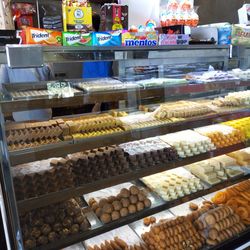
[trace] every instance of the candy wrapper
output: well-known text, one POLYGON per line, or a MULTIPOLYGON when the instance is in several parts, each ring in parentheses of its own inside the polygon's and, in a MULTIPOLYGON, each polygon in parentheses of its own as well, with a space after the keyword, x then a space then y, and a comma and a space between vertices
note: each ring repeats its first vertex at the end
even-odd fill
POLYGON ((92 34, 90 33, 72 32, 63 32, 62 34, 63 42, 63 46, 92 46, 92 34))
POLYGON ((249 26, 243 25, 232 25, 232 45, 238 46, 241 45, 249 46, 250 44, 250 30, 249 26))
POLYGON ((132 33, 134 32, 123 31, 122 34, 122 46, 134 47, 145 46, 157 46, 158 44, 158 33, 154 31, 148 32, 138 32, 132 33))
POLYGON ((96 46, 121 46, 121 31, 109 31, 107 32, 94 32, 93 35, 93 45, 96 46))
POLYGON ((185 34, 178 35, 172 34, 174 35, 168 34, 160 34, 159 37, 159 45, 188 45, 190 40, 190 39, 189 35, 183 35, 185 34))

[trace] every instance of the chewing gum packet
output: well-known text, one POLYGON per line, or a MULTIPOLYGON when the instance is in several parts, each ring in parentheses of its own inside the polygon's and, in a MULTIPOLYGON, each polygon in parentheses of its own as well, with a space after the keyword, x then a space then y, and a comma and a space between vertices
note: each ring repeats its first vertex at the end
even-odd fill
POLYGON ((60 46, 62 45, 62 33, 59 31, 50 30, 44 29, 35 28, 31 27, 27 27, 25 30, 26 42, 26 44, 39 44, 43 45, 60 46))

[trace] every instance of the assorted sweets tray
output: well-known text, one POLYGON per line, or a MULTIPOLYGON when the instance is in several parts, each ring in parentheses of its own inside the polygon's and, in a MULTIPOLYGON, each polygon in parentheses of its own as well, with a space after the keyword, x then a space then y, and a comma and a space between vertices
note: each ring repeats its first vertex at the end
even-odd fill
POLYGON ((152 206, 155 206, 158 198, 148 191, 142 187, 134 185, 131 183, 124 183, 119 185, 84 195, 84 199, 85 199, 92 210, 96 215, 104 224, 108 223, 112 221, 118 220, 131 214, 137 213, 152 206))
POLYGON ((76 199, 70 199, 70 200, 34 210, 30 212, 20 215, 20 220, 25 249, 32 249, 39 246, 46 245, 53 242, 58 240, 62 240, 73 235, 85 232, 91 230, 91 225, 88 219, 88 213, 86 209, 82 208, 76 199))
POLYGON ((37 98, 56 98, 63 97, 63 98, 75 96, 82 94, 80 93, 82 92, 76 89, 71 86, 66 86, 68 87, 60 87, 59 90, 55 88, 55 90, 51 89, 47 88, 49 89, 38 90, 34 89, 35 90, 27 90, 11 91, 9 92, 12 98, 12 99, 17 100, 37 98))
POLYGON ((185 131, 181 131, 174 133, 168 134, 161 136, 160 137, 161 140, 167 143, 172 146, 177 150, 179 157, 184 158, 193 156, 208 152, 216 149, 215 145, 212 143, 211 139, 192 130, 183 130, 185 131))
POLYGON ((221 97, 216 99, 211 103, 213 104, 220 107, 227 106, 240 106, 249 105, 250 101, 250 91, 248 90, 244 91, 236 92, 232 92, 230 93, 224 97, 221 97))
POLYGON ((226 125, 220 124, 216 124, 212 125, 199 128, 193 129, 197 132, 201 134, 210 138, 212 142, 216 147, 217 148, 225 147, 239 143, 245 140, 245 137, 243 133, 239 130, 237 130, 232 127, 226 125))
POLYGON ((141 179, 144 184, 159 195, 166 201, 176 200, 183 197, 199 191, 204 189, 204 186, 199 179, 194 176, 188 171, 181 167, 176 169, 167 171, 153 175, 145 177, 141 179))
POLYGON ((135 89, 140 88, 140 86, 134 82, 123 82, 119 80, 111 78, 104 78, 102 79, 94 79, 89 81, 81 82, 76 83, 75 86, 80 89, 87 93, 90 93, 104 91, 111 91, 118 90, 135 89))
POLYGON ((188 166, 185 167, 196 176, 206 183, 210 185, 214 185, 224 181, 230 178, 238 177, 244 174, 244 171, 235 169, 233 168, 238 165, 235 159, 230 157, 226 155, 222 155, 217 157, 206 160, 188 165, 188 166))

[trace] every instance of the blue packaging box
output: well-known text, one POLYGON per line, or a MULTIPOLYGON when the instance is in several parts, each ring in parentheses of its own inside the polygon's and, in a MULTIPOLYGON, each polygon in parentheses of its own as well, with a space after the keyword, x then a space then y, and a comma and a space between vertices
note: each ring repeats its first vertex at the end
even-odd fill
POLYGON ((93 46, 121 46, 121 31, 109 31, 105 32, 94 32, 93 35, 93 46))
POLYGON ((218 44, 221 45, 229 45, 231 44, 232 28, 231 26, 226 26, 222 27, 218 27, 218 44))

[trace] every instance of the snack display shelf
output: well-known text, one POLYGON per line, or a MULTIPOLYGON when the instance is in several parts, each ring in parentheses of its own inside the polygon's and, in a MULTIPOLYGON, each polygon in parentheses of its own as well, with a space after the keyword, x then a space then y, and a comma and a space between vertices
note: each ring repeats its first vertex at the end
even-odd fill
POLYGON ((190 129, 212 124, 218 123, 224 121, 228 121, 236 119, 243 118, 249 116, 249 108, 244 108, 242 109, 219 113, 220 114, 211 114, 200 117, 191 118, 185 121, 175 122, 157 126, 150 127, 146 127, 141 129, 135 129, 102 136, 87 138, 75 141, 71 141, 54 144, 46 145, 34 148, 12 151, 9 152, 11 166, 14 166, 20 164, 27 163, 32 161, 46 159, 52 157, 60 157, 65 156, 65 154, 75 153, 81 151, 94 149, 99 147, 112 145, 115 144, 119 144, 135 140, 143 139, 155 136, 163 135, 167 133, 171 133, 186 129, 190 129))
MULTIPOLYGON (((163 99, 168 98, 172 96, 178 95, 182 95, 194 93, 199 93, 218 90, 227 89, 235 89, 241 87, 250 87, 250 81, 219 81, 215 82, 211 82, 202 84, 179 85, 171 86, 156 87, 145 89, 137 89, 139 88, 131 89, 109 91, 105 91, 89 93, 84 94, 84 93, 71 97, 65 98, 42 98, 22 99, 16 100, 8 99, 4 99, 0 102, 3 114, 9 114, 13 112, 21 111, 29 109, 30 110, 40 108, 72 107, 82 105, 90 104, 94 104, 98 102, 117 102, 123 100, 127 100, 131 99, 137 102, 141 101, 141 100, 154 97, 163 99)), ((23 84, 19 84, 21 86, 15 88, 17 91, 23 84)), ((22 86, 29 88, 30 84, 22 86)), ((12 88, 9 85, 8 88, 12 88)))
MULTIPOLYGON (((17 204, 19 211, 23 212, 27 211, 47 205, 66 200, 70 198, 80 196, 84 194, 90 193, 94 191, 109 187, 126 182, 139 179, 146 176, 173 169, 194 163, 214 157, 222 155, 245 148, 246 147, 245 143, 241 143, 235 145, 224 148, 219 149, 209 152, 195 156, 168 163, 169 164, 160 164, 154 167, 141 169, 132 171, 126 174, 121 175, 110 178, 104 179, 100 181, 90 183, 79 187, 66 189, 62 191, 51 193, 37 197, 17 202, 17 204)), ((212 189, 213 193, 216 190, 212 189)))
MULTIPOLYGON (((241 181, 249 179, 250 175, 245 175, 247 176, 240 177, 236 179, 232 179, 216 185, 208 189, 203 190, 196 193, 191 194, 179 199, 172 201, 166 202, 162 200, 158 201, 150 208, 144 210, 138 213, 127 216, 116 221, 111 222, 107 224, 97 223, 95 227, 94 227, 88 231, 81 234, 73 235, 67 238, 56 241, 52 243, 47 244, 47 245, 34 248, 34 250, 54 250, 63 248, 74 244, 78 242, 83 241, 123 226, 135 222, 144 218, 177 206, 186 202, 188 202, 218 190, 231 186, 241 181)), ((228 244, 234 240, 230 238, 230 240, 221 244, 221 246, 228 244)), ((221 249, 220 246, 217 246, 213 248, 205 248, 208 249, 221 249)), ((242 234, 246 235, 249 234, 250 230, 248 230, 242 234)))

